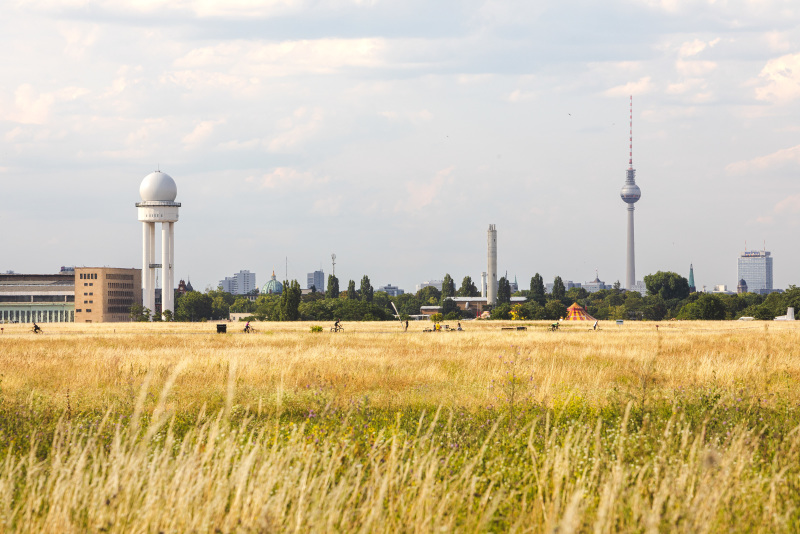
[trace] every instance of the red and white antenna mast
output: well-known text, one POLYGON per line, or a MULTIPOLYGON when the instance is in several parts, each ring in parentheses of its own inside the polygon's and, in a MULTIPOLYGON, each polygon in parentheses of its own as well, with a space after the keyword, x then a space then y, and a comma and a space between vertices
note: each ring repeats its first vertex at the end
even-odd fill
POLYGON ((629 129, 630 127, 629 134, 629 168, 632 169, 632 112, 632 94, 630 97, 630 116, 629 129))

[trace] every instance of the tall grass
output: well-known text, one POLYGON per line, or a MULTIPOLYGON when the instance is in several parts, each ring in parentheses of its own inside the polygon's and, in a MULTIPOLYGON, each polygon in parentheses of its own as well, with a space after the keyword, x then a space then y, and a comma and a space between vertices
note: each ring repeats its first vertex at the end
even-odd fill
POLYGON ((142 333, 109 331, 107 325, 77 336, 69 326, 36 338, 12 332, 0 342, 0 530, 56 532, 201 532, 342 531, 389 532, 494 531, 537 532, 774 532, 800 529, 800 435, 798 335, 792 327, 724 328, 707 324, 658 333, 645 326, 623 330, 507 333, 484 327, 461 334, 382 334, 375 324, 370 332, 320 336, 300 327, 251 336, 172 334, 162 324, 142 333))

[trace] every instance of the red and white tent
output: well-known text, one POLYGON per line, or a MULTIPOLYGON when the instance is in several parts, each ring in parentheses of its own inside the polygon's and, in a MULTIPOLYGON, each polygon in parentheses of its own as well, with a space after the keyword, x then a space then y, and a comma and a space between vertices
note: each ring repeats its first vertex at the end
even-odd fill
POLYGON ((568 315, 562 320, 567 321, 596 321, 596 319, 588 314, 584 309, 576 303, 567 308, 568 315))

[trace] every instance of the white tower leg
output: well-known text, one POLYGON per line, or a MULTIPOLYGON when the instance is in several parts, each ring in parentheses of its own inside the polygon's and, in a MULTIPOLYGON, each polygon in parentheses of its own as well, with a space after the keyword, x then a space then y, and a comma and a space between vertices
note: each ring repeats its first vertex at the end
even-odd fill
POLYGON ((174 249, 174 222, 170 222, 169 225, 169 275, 168 277, 170 290, 169 292, 170 308, 174 315, 175 310, 174 293, 174 256, 175 258, 174 249))
POLYGON ((151 304, 149 300, 152 289, 150 285, 149 270, 149 265, 151 262, 150 250, 151 252, 151 245, 150 241, 151 237, 150 230, 148 222, 143 222, 143 255, 142 278, 142 294, 143 306, 152 310, 151 304))
MULTIPOLYGON (((156 280, 156 269, 148 267, 147 274, 149 281, 148 286, 150 289, 148 300, 150 305, 149 308, 153 314, 155 311, 155 302, 156 280)), ((149 255, 151 264, 156 262, 156 222, 149 222, 150 244, 150 251, 149 255)))
POLYGON ((169 309, 168 290, 168 273, 169 251, 169 223, 161 223, 162 237, 162 249, 161 253, 162 265, 162 314, 169 309))

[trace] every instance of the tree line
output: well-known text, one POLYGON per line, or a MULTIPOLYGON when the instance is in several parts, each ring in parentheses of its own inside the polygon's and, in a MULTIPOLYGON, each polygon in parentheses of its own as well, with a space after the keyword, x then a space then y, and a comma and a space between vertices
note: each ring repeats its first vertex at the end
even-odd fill
MULTIPOLYGON (((497 304, 490 313, 492 319, 556 320, 566 316, 568 306, 576 302, 597 319, 653 320, 678 319, 722 320, 750 316, 759 319, 770 319, 786 313, 786 308, 792 306, 800 311, 800 289, 792 285, 785 293, 772 293, 765 296, 753 293, 726 295, 690 292, 687 279, 673 272, 659 272, 644 277, 648 295, 622 290, 618 281, 612 288, 590 293, 584 288, 574 287, 567 290, 560 276, 554 278, 552 291, 547 294, 543 278, 537 273, 531 278, 529 287, 512 294, 510 281, 503 277, 498 281, 497 304), (512 296, 525 298, 524 302, 511 302, 512 296)), ((255 301, 225 292, 220 288, 187 292, 176 297, 174 316, 168 314, 168 320, 184 321, 227 320, 230 313, 246 313, 256 320, 280 321, 313 320, 373 321, 394 320, 397 311, 403 321, 410 315, 419 315, 421 306, 441 306, 444 320, 475 319, 475 310, 460 310, 451 297, 477 297, 481 294, 470 276, 465 276, 458 287, 450 274, 445 274, 441 290, 431 286, 424 287, 417 292, 393 296, 374 289, 368 276, 363 276, 357 289, 355 280, 349 280, 346 290, 340 291, 338 277, 329 274, 325 293, 316 291, 303 295, 298 280, 284 281, 281 295, 259 295, 255 301)), ((141 306, 131 308, 131 319, 141 321, 162 319, 141 306)))

